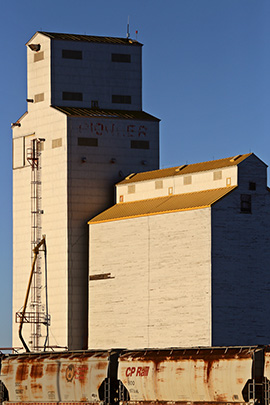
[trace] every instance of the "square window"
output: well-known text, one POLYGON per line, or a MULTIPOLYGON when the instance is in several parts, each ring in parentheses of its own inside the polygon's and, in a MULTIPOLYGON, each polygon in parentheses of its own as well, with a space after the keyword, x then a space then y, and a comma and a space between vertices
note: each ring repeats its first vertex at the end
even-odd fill
POLYGON ((215 171, 213 174, 213 180, 218 180, 222 179, 222 171, 215 171))
POLYGON ((192 183, 192 177, 191 176, 188 176, 184 177, 183 181, 184 185, 188 185, 192 183))
POLYGON ((256 183, 254 182, 249 182, 249 190, 253 190, 252 191, 256 190, 256 183))
POLYGON ((156 181, 155 182, 155 189, 162 189, 163 187, 163 181, 162 180, 158 180, 156 181))
POLYGON ((129 185, 128 188, 128 194, 136 193, 135 192, 135 185, 129 185))

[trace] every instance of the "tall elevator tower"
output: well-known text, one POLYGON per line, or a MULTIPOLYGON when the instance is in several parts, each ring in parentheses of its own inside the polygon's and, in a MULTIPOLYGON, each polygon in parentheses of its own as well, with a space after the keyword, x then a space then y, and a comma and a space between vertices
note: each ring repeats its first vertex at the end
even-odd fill
MULTIPOLYGON (((114 200, 114 185, 130 173, 159 169, 159 120, 142 110, 142 44, 129 38, 118 38, 38 32, 27 43, 27 93, 28 111, 13 124, 13 230, 14 238, 13 253, 13 314, 19 311, 23 303, 31 266, 30 246, 33 241, 33 210, 31 206, 31 180, 31 166, 27 152, 35 140, 44 139, 40 145, 42 160, 42 176, 39 182, 39 192, 42 197, 42 209, 38 210, 39 232, 46 235, 48 272, 48 296, 50 320, 50 345, 72 349, 83 349, 87 347, 88 324, 88 236, 87 221, 111 205, 114 200)), ((34 333, 38 333, 41 347, 46 334, 45 325, 41 324, 34 333)), ((13 346, 20 347, 17 324, 13 325, 13 346)), ((31 343, 33 336, 30 325, 24 325, 25 339, 31 343)), ((42 301, 38 304, 42 311, 42 301)), ((42 275, 42 262, 39 266, 42 275)))

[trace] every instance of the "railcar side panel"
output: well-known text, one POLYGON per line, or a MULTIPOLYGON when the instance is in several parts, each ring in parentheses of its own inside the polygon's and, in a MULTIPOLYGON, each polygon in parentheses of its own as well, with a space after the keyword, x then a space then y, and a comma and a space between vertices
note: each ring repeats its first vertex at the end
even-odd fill
POLYGON ((133 352, 129 351, 123 352, 119 359, 118 377, 126 387, 130 395, 130 402, 156 401, 161 402, 191 402, 244 403, 243 390, 248 380, 252 379, 252 371, 255 348, 211 348, 213 349, 159 350, 139 351, 133 352))
POLYGON ((9 402, 85 402, 94 403, 99 402, 99 397, 98 390, 107 375, 109 363, 109 352, 87 352, 77 353, 67 353, 11 355, 3 358, 0 378, 8 391, 9 398, 9 402))

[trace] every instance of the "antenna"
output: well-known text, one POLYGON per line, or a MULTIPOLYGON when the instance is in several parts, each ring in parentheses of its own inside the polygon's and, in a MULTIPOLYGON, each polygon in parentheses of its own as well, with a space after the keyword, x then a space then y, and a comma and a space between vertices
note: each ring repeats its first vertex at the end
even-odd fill
POLYGON ((129 17, 128 15, 127 29, 127 33, 126 36, 128 40, 130 38, 129 25, 129 17))

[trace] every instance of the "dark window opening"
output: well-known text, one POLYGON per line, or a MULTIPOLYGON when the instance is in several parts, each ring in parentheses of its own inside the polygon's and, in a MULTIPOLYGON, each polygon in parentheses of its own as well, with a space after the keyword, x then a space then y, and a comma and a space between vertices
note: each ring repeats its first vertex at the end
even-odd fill
POLYGON ((62 52, 62 58, 69 59, 78 59, 76 60, 82 59, 82 51, 74 50, 69 50, 63 49, 62 52))
POLYGON ((98 102, 98 100, 92 100, 91 103, 91 108, 98 108, 99 107, 98 102))
POLYGON ((136 140, 132 140, 131 143, 131 148, 138 149, 149 149, 149 141, 136 140))
POLYGON ((83 101, 83 95, 82 93, 72 92, 63 92, 62 94, 62 98, 63 100, 74 101, 83 101))
POLYGON ((241 212, 250 213, 251 213, 251 195, 247 194, 241 194, 241 212))
POLYGON ((131 96, 125 95, 112 95, 112 103, 127 104, 131 104, 131 96))
POLYGON ((131 55, 129 54, 117 54, 113 53, 111 56, 111 61, 114 62, 130 63, 131 61, 131 55))
POLYGON ((98 145, 98 139, 96 138, 89 138, 79 137, 78 140, 78 146, 92 146, 97 147, 98 145))
POLYGON ((252 191, 256 190, 256 183, 254 182, 249 182, 249 190, 254 190, 252 191))

